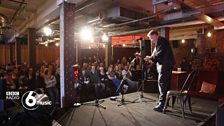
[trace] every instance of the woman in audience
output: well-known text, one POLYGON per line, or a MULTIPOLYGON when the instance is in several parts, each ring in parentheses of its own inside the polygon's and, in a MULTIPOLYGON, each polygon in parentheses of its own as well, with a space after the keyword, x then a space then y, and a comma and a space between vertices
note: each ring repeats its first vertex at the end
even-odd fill
POLYGON ((117 95, 120 94, 120 90, 119 90, 118 89, 120 84, 121 80, 118 79, 114 71, 113 72, 113 68, 111 67, 112 66, 108 67, 108 69, 107 73, 108 79, 112 81, 116 88, 116 90, 118 90, 117 92, 116 93, 117 95))
POLYGON ((18 82, 19 78, 18 80, 19 75, 19 71, 18 68, 14 68, 14 69, 12 73, 12 78, 16 86, 17 89, 18 87, 18 82))
POLYGON ((38 87, 37 86, 35 82, 35 79, 33 69, 31 68, 29 68, 27 77, 28 81, 27 79, 29 87, 30 90, 34 90, 38 87))
POLYGON ((7 90, 15 90, 16 89, 16 85, 13 80, 12 75, 12 70, 8 70, 7 72, 6 79, 6 86, 7 90))
POLYGON ((19 87, 19 89, 22 93, 26 92, 29 88, 28 79, 25 73, 26 72, 20 72, 18 83, 19 87))
MULTIPOLYGON (((90 82, 90 78, 89 74, 88 74, 86 69, 83 69, 81 74, 79 78, 79 82, 77 87, 76 88, 76 92, 78 96, 79 97, 81 97, 82 102, 84 98, 88 99, 90 95, 89 93, 91 92, 91 88, 93 88, 93 87, 90 82)), ((77 98, 79 99, 81 98, 77 98)))
POLYGON ((46 86, 45 85, 46 89, 46 92, 52 102, 53 106, 57 101, 58 103, 57 99, 58 101, 58 91, 56 87, 56 79, 54 75, 52 75, 52 71, 50 69, 46 69, 45 71, 45 75, 44 79, 46 86))

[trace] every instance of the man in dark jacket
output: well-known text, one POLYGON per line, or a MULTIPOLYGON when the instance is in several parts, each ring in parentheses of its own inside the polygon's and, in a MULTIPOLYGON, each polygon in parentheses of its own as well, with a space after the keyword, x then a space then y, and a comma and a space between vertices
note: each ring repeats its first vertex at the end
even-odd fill
POLYGON ((170 86, 170 83, 172 74, 172 70, 175 63, 175 61, 173 53, 168 40, 167 40, 163 37, 159 36, 158 32, 154 30, 153 30, 149 32, 147 36, 152 40, 150 41, 156 45, 156 46, 151 56, 146 56, 145 60, 149 61, 151 63, 156 63, 157 70, 158 74, 158 81, 159 93, 160 93, 158 105, 153 108, 153 110, 157 111, 162 112, 163 108, 165 103, 166 97, 167 92, 170 86))

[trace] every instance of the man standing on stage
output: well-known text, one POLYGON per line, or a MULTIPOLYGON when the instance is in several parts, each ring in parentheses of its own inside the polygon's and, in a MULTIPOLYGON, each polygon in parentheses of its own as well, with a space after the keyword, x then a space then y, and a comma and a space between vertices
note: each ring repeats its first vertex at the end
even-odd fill
POLYGON ((173 53, 171 48, 169 44, 169 41, 159 35, 157 31, 153 30, 146 35, 150 38, 151 42, 155 44, 156 46, 151 56, 146 56, 145 60, 149 61, 149 63, 156 63, 157 70, 158 74, 158 81, 159 93, 160 93, 158 105, 153 108, 154 111, 162 112, 164 107, 167 92, 170 86, 170 83, 172 74, 172 70, 175 63, 175 61, 173 53))

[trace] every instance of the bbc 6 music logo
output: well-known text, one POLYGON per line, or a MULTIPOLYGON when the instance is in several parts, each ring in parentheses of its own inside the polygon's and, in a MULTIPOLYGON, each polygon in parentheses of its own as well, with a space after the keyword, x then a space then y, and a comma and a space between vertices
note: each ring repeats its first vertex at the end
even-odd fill
POLYGON ((48 97, 46 95, 42 94, 38 94, 34 91, 29 91, 25 93, 24 93, 21 99, 22 106, 26 109, 29 110, 34 110, 38 108, 40 104, 41 105, 52 105, 51 101, 49 101, 48 97))
POLYGON ((9 99, 12 100, 19 100, 20 99, 19 95, 19 91, 6 91, 6 99, 9 100, 9 99))

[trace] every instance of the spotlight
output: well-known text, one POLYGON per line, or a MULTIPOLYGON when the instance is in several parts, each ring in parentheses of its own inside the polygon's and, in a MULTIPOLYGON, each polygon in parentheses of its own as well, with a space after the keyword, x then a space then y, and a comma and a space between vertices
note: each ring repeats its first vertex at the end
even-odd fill
POLYGON ((44 27, 43 30, 46 36, 48 36, 52 34, 52 29, 48 27, 44 27))
POLYGON ((93 33, 91 29, 87 27, 85 27, 81 30, 80 35, 81 39, 85 41, 89 41, 93 40, 93 33))
POLYGON ((127 45, 124 44, 121 46, 125 47, 127 45))
POLYGON ((213 34, 209 31, 207 34, 207 37, 211 37, 212 35, 213 34))
POLYGON ((109 38, 105 33, 104 33, 101 38, 103 42, 108 42, 109 38))

